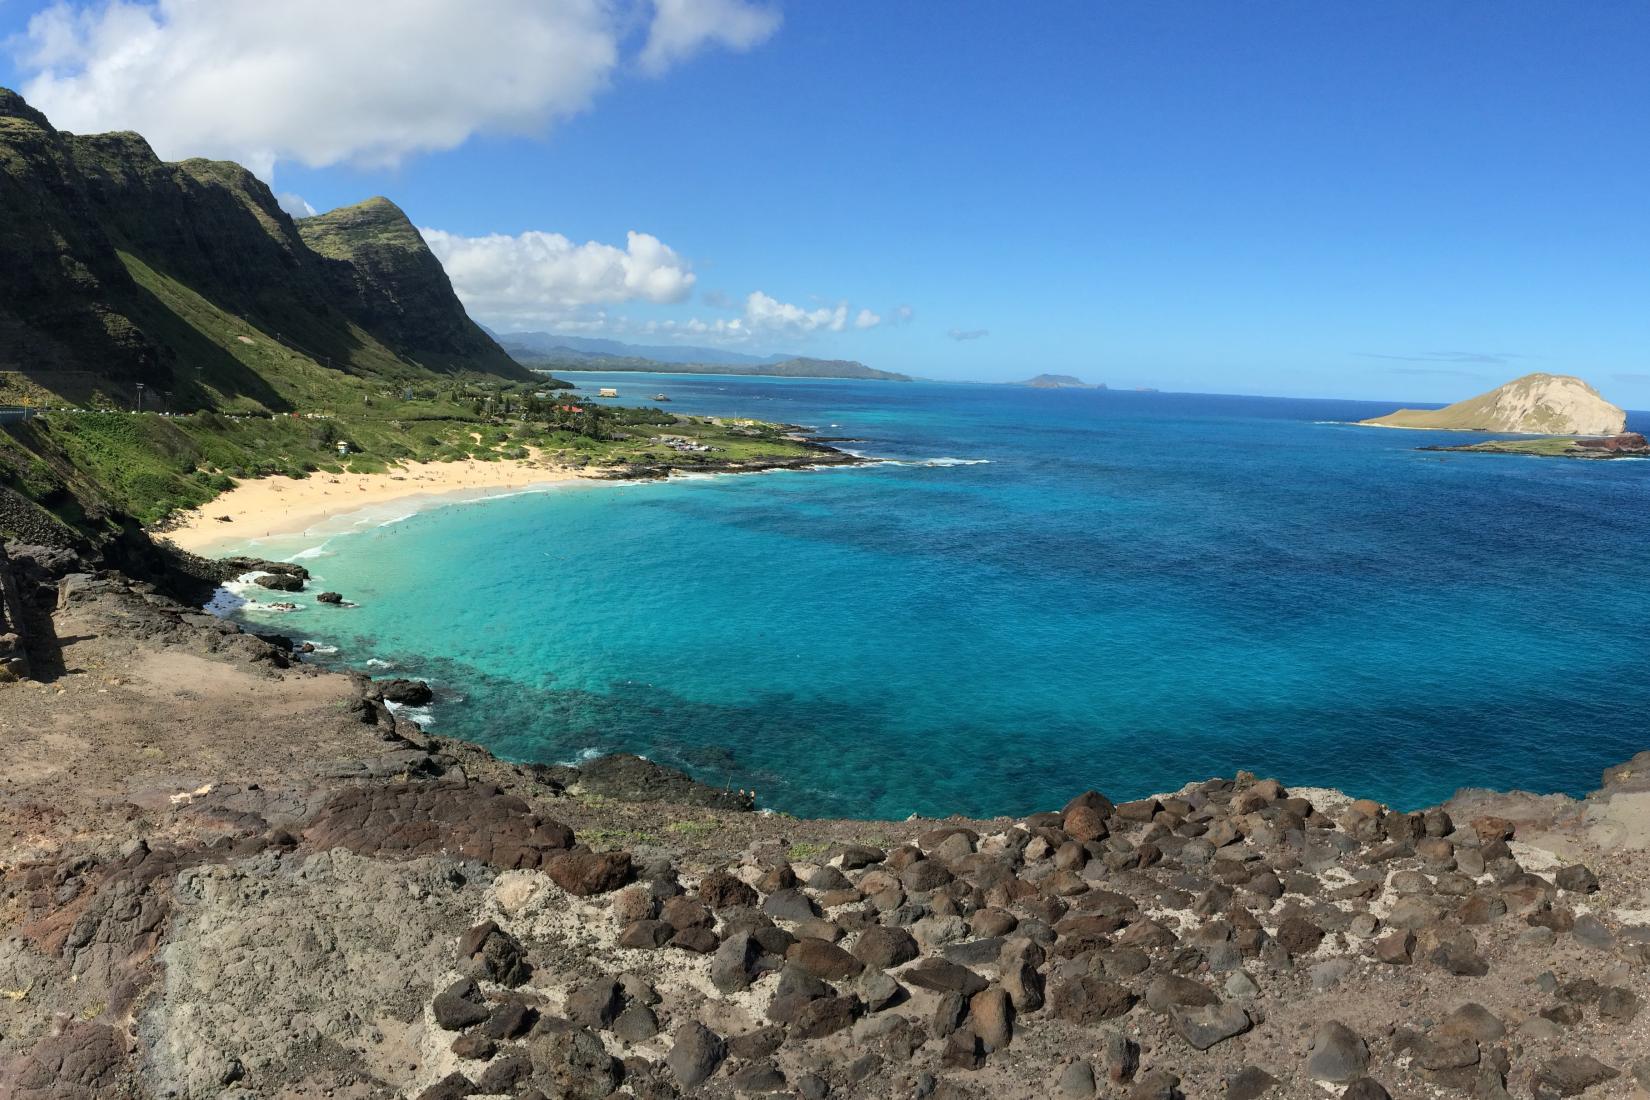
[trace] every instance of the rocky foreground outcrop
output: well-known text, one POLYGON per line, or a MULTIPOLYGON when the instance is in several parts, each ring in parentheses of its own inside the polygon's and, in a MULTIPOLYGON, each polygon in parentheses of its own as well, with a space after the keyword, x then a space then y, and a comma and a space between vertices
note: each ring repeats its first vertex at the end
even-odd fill
POLYGON ((666 804, 621 801, 644 793, 648 769, 632 762, 580 772, 507 764, 398 720, 379 685, 303 668, 279 641, 248 636, 113 575, 49 574, 40 564, 18 570, 37 597, 55 585, 62 685, 12 684, 0 696, 13 769, 0 809, 0 1097, 964 1097, 1615 1097, 1650 1088, 1650 752, 1608 772, 1590 799, 1466 791, 1447 805, 1415 814, 1245 775, 1193 783, 1175 793, 1119 804, 1092 790, 1053 811, 994 821, 806 822, 742 811, 670 783, 666 804), (217 708, 210 735, 229 749, 206 779, 162 739, 216 698, 206 668, 223 668, 225 697, 261 696, 276 745, 217 708), (169 699, 164 724, 131 711, 96 748, 113 766, 105 791, 87 768, 50 771, 71 734, 124 700, 169 699), (156 685, 154 668, 195 669, 188 684, 156 685))
POLYGON ((1486 393, 1436 410, 1406 409, 1359 422, 1367 426, 1452 430, 1470 430, 1510 434, 1614 436, 1624 432, 1625 411, 1605 400, 1590 384, 1575 376, 1534 373, 1511 381, 1486 393))

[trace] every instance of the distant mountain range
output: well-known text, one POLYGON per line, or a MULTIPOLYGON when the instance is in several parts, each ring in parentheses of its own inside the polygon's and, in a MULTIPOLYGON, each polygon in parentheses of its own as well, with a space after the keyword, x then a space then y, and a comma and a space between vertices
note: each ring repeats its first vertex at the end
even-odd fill
POLYGON ((805 377, 908 381, 910 376, 871 368, 857 361, 831 360, 792 355, 756 356, 707 347, 634 345, 615 340, 579 337, 545 332, 491 333, 516 360, 537 369, 653 372, 749 376, 805 377))
POLYGON ((747 365, 757 365, 777 363, 802 357, 792 354, 776 354, 763 357, 709 347, 678 345, 638 345, 611 339, 593 338, 538 331, 518 332, 487 330, 504 346, 541 354, 576 352, 598 357, 643 359, 663 363, 747 365))

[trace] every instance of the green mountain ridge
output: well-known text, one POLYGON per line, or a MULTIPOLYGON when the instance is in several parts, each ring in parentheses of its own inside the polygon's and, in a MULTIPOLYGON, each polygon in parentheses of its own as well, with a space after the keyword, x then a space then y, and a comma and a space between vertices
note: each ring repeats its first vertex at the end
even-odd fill
POLYGON ((84 136, 59 131, 13 92, 0 88, 0 373, 8 399, 130 405, 138 384, 173 408, 285 411, 302 405, 317 389, 313 372, 242 352, 247 340, 275 342, 328 371, 378 383, 423 380, 456 373, 526 380, 530 375, 465 314, 446 276, 404 213, 380 198, 294 224, 264 183, 238 164, 197 159, 163 163, 140 135, 125 132, 84 136), (178 299, 193 294, 211 309, 180 312, 178 299))

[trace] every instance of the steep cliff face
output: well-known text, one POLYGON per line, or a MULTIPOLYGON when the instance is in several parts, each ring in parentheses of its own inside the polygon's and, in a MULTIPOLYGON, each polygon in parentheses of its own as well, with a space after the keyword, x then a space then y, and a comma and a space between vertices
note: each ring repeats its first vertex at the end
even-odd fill
POLYGON ((338 304, 368 329, 382 335, 423 363, 441 370, 465 367, 515 375, 520 369, 505 351, 461 309, 446 273, 404 212, 388 199, 378 197, 300 221, 296 228, 303 242, 317 254, 334 261, 329 271, 338 304))
POLYGON ((14 93, 0 88, 0 367, 14 383, 71 400, 131 400, 138 382, 169 394, 178 408, 222 405, 238 400, 280 411, 294 403, 282 372, 319 367, 371 378, 400 380, 464 371, 524 379, 530 376, 466 316, 438 262, 400 210, 381 199, 326 216, 310 234, 301 233, 264 183, 238 164, 203 160, 163 163, 139 134, 77 136, 59 131, 14 93), (260 336, 291 354, 249 362, 239 349, 260 336))
POLYGON ((1617 435, 1625 429, 1625 412, 1604 399, 1590 384, 1574 376, 1534 373, 1511 381, 1489 392, 1437 410, 1402 409, 1382 417, 1361 421, 1365 425, 1404 428, 1478 431, 1534 435, 1617 435))
POLYGON ((160 351, 127 314, 138 292, 98 219, 69 143, 15 93, 0 87, 0 370, 65 371, 93 366, 138 378, 153 377, 160 351))

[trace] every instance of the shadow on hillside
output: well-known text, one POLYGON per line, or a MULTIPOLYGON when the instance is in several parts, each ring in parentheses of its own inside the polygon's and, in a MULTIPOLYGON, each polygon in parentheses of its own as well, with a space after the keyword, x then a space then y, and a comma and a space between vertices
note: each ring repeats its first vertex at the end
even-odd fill
POLYGON ((164 406, 183 411, 214 405, 215 401, 207 385, 225 397, 250 399, 273 412, 292 411, 293 406, 258 373, 210 340, 176 313, 161 299, 145 287, 139 286, 138 290, 144 309, 140 323, 155 342, 169 349, 173 354, 170 364, 172 390, 164 406))

